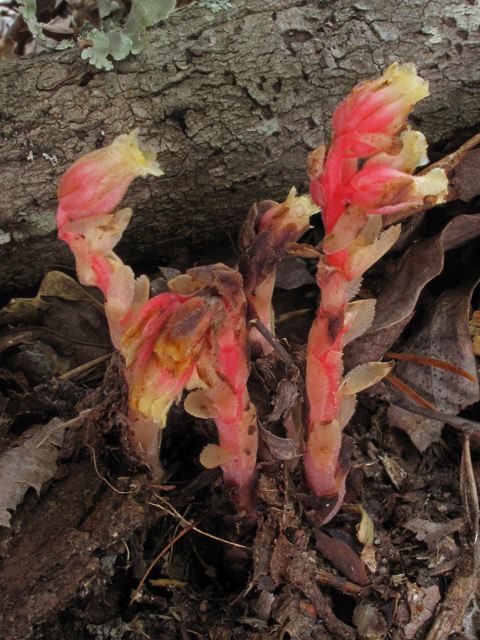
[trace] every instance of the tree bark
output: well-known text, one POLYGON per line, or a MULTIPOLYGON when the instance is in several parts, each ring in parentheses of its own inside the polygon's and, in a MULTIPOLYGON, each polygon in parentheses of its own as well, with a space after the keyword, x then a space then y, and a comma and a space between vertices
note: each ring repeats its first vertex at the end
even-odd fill
POLYGON ((145 259, 167 260, 179 247, 207 245, 237 231, 252 202, 264 199, 284 200, 292 184, 306 191, 306 156, 329 137, 330 118, 336 106, 357 82, 379 75, 393 60, 416 63, 420 75, 430 81, 431 96, 414 111, 413 124, 424 131, 431 143, 450 137, 458 129, 474 127, 480 120, 479 88, 480 84, 480 15, 475 1, 389 0, 328 1, 306 0, 234 0, 233 8, 214 14, 195 3, 177 11, 164 23, 149 32, 150 45, 139 55, 115 64, 114 72, 99 71, 81 59, 79 49, 27 57, 3 64, 0 69, 1 173, 2 201, 0 205, 0 284, 5 292, 14 293, 35 285, 49 264, 73 264, 68 248, 57 239, 55 222, 56 188, 61 175, 77 158, 118 135, 139 127, 142 139, 156 146, 164 177, 135 181, 125 199, 125 206, 133 206, 135 215, 117 251, 127 263, 145 259))

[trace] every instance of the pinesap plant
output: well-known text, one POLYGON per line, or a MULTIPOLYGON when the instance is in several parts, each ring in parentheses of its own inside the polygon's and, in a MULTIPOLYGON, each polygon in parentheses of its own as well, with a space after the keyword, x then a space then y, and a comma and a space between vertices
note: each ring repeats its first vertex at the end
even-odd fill
POLYGON ((342 347, 368 329, 374 315, 374 300, 351 302, 359 288, 361 275, 393 245, 401 232, 399 226, 381 232, 381 215, 440 198, 446 193, 447 180, 443 171, 436 168, 421 178, 412 175, 426 154, 425 136, 406 127, 406 119, 414 104, 428 95, 428 84, 417 76, 414 66, 393 64, 380 79, 358 85, 338 108, 333 116, 333 137, 328 149, 319 147, 308 160, 312 200, 292 190, 284 203, 269 201, 253 206, 240 233, 240 263, 237 271, 220 264, 194 268, 168 282, 170 290, 149 300, 149 282, 147 276, 136 277, 113 251, 132 215, 131 209, 115 211, 133 178, 162 175, 152 150, 139 144, 136 131, 118 137, 111 145, 80 158, 63 176, 58 187, 59 204, 57 218, 60 239, 66 240, 75 255, 79 282, 101 288, 113 343, 123 356, 130 397, 131 439, 140 456, 160 478, 159 447, 169 408, 189 389, 184 409, 196 417, 215 419, 219 445, 207 444, 199 459, 207 467, 221 466, 225 482, 233 487, 240 510, 252 510, 258 439, 257 416, 247 390, 250 353, 268 355, 272 347, 246 321, 256 318, 273 331, 272 299, 276 264, 286 252, 318 259, 317 279, 322 300, 307 343, 306 398, 302 409, 305 438, 304 474, 309 488, 330 504, 325 522, 338 511, 345 493, 345 479, 350 467, 349 440, 341 435, 355 408, 355 394, 384 377, 391 369, 390 363, 368 363, 342 376, 342 347), (322 254, 297 242, 320 207, 326 232, 322 254))

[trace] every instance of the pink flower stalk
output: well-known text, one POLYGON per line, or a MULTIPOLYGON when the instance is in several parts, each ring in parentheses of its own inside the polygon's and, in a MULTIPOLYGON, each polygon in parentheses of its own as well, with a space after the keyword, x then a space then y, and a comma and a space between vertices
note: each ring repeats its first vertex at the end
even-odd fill
POLYGON ((251 482, 255 471, 258 444, 258 432, 255 406, 250 402, 247 386, 249 371, 249 353, 246 324, 246 300, 243 291, 243 281, 239 272, 218 264, 213 266, 194 268, 171 282, 169 286, 174 290, 199 296, 208 295, 207 299, 213 310, 213 323, 205 346, 196 364, 195 380, 190 383, 189 388, 197 388, 185 400, 185 409, 194 416, 214 419, 218 430, 219 445, 207 445, 203 451, 200 460, 208 469, 221 465, 225 483, 237 487, 236 498, 241 508, 250 511, 252 502, 251 482))
MULTIPOLYGON (((130 391, 130 417, 134 426, 131 438, 143 461, 151 465, 157 476, 163 475, 159 461, 161 432, 172 404, 179 401, 184 388, 198 390, 187 398, 187 406, 194 415, 215 418, 219 433, 220 448, 208 449, 201 456, 208 466, 222 465, 226 482, 235 486, 249 484, 255 468, 257 448, 256 412, 249 400, 246 384, 249 371, 249 356, 246 333, 246 303, 240 274, 221 265, 194 269, 170 282, 171 293, 162 294, 148 302, 149 282, 145 275, 135 280, 133 272, 112 251, 127 226, 132 212, 128 208, 112 214, 134 177, 161 174, 152 150, 139 148, 136 132, 118 137, 111 146, 87 155, 76 162, 63 177, 58 188, 59 205, 57 215, 59 236, 69 244, 76 257, 78 277, 83 284, 99 286, 106 298, 105 307, 113 342, 125 358, 127 379, 130 391)), ((238 498, 244 507, 249 507, 248 489, 238 498)))
MULTIPOLYGON (((242 227, 239 237, 239 246, 240 252, 239 267, 244 279, 244 289, 248 304, 247 320, 258 318, 274 335, 275 329, 273 317, 272 301, 276 272, 276 264, 286 252, 286 245, 296 241, 310 228, 310 217, 320 210, 307 196, 296 197, 296 189, 292 188, 285 202, 280 204, 272 201, 261 202, 259 206, 253 205, 242 227)), ((253 326, 249 332, 255 356, 262 352, 265 356, 272 351, 272 347, 253 326)))
POLYGON ((348 303, 358 289, 360 276, 394 244, 400 234, 400 226, 390 228, 380 236, 381 225, 380 214, 393 212, 423 202, 427 196, 436 197, 446 194, 447 180, 443 170, 432 170, 425 178, 411 175, 425 154, 426 144, 424 136, 405 127, 405 120, 414 104, 428 95, 428 84, 417 76, 413 65, 398 65, 394 62, 380 79, 358 85, 336 111, 333 118, 333 138, 328 148, 320 147, 309 157, 309 171, 312 199, 321 206, 326 233, 323 249, 325 255, 319 261, 317 280, 322 292, 321 304, 308 340, 306 385, 307 394, 306 417, 307 440, 304 466, 307 485, 320 497, 330 498, 331 509, 325 520, 329 520, 338 510, 345 494, 345 479, 350 466, 348 440, 341 434, 354 411, 356 393, 380 380, 391 368, 390 363, 370 363, 356 368, 343 378, 342 351, 345 344, 368 329, 373 319, 374 305, 371 300, 348 303), (358 164, 359 159, 367 159, 363 166, 358 164))
MULTIPOLYGON (((130 134, 117 137, 111 145, 86 155, 78 160, 63 176, 58 187, 59 206, 57 212, 57 224, 60 238, 68 243, 76 258, 77 273, 81 284, 98 286, 105 295, 105 308, 113 343, 116 347, 120 348, 124 331, 135 314, 149 299, 149 282, 146 276, 135 279, 133 272, 112 250, 120 239, 132 215, 131 208, 111 213, 119 204, 132 180, 139 176, 145 177, 149 174, 159 176, 163 173, 155 163, 155 153, 151 148, 139 146, 137 130, 130 134)), ((138 446, 141 458, 151 465, 156 475, 161 478, 162 472, 158 457, 159 437, 159 425, 131 406, 129 416, 134 426, 131 436, 134 444, 138 446)))

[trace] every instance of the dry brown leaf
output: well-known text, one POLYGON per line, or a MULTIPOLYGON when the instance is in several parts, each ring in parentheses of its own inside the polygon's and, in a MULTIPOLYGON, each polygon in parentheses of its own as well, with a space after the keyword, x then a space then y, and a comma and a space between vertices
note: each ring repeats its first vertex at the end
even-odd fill
MULTIPOLYGON (((418 298, 425 285, 442 271, 444 262, 444 252, 450 249, 463 246, 480 235, 480 215, 462 215, 455 218, 447 224, 441 234, 412 246, 402 258, 395 272, 377 299, 375 317, 369 330, 346 347, 344 360, 347 371, 359 364, 379 359, 392 345, 412 318, 418 298)), ((448 360, 444 355, 439 359, 448 360)))
POLYGON ((306 284, 315 284, 317 279, 309 272, 304 262, 300 260, 294 260, 290 259, 288 260, 280 261, 276 266, 275 287, 278 287, 287 290, 295 289, 306 284))
POLYGON ((277 436, 260 425, 259 431, 261 438, 266 445, 269 451, 275 460, 292 460, 301 457, 301 453, 299 453, 299 443, 297 439, 284 438, 277 436))
MULTIPOLYGON (((411 339, 406 342, 402 349, 406 353, 435 358, 443 360, 462 368, 476 378, 477 374, 476 365, 468 326, 471 295, 480 278, 480 270, 477 265, 470 264, 470 270, 462 283, 457 287, 442 294, 423 325, 411 339)), ((478 382, 469 380, 454 373, 434 367, 427 367, 411 362, 400 362, 395 369, 396 376, 438 409, 455 415, 462 409, 480 399, 478 382)))
POLYGON ((10 527, 10 511, 14 511, 22 500, 29 487, 33 487, 39 495, 43 484, 55 475, 57 470, 56 460, 63 441, 65 428, 84 420, 91 411, 86 410, 75 419, 66 423, 58 418, 54 418, 45 426, 33 428, 27 435, 28 439, 20 446, 8 451, 0 457, 0 526, 10 527))
POLYGON ((476 148, 467 153, 460 164, 456 168, 453 183, 458 192, 459 198, 467 203, 474 197, 480 194, 480 149, 476 148))
POLYGON ((457 518, 444 523, 435 523, 427 520, 416 518, 407 522, 404 527, 414 532, 418 540, 425 541, 428 546, 432 546, 443 538, 450 535, 459 529, 465 522, 465 518, 457 518))
POLYGON ((411 615, 411 621, 405 626, 405 637, 409 640, 413 640, 417 632, 433 615, 436 607, 441 598, 440 592, 437 585, 432 586, 424 589, 419 587, 415 584, 407 583, 407 592, 411 615))
POLYGON ((353 622, 357 628, 358 635, 363 640, 381 640, 387 635, 387 625, 384 617, 374 606, 362 604, 363 605, 357 605, 353 614, 353 622))
POLYGON ((387 411, 388 422, 389 426, 400 429, 407 433, 415 447, 422 453, 433 443, 440 439, 443 427, 443 423, 412 413, 392 404, 387 411))
POLYGON ((91 296, 74 280, 62 272, 58 271, 51 271, 45 275, 41 283, 37 296, 34 298, 14 298, 4 307, 0 311, 0 324, 34 324, 39 320, 41 312, 45 312, 48 308, 48 302, 41 297, 44 296, 55 296, 69 300, 85 300, 102 312, 103 306, 91 296))

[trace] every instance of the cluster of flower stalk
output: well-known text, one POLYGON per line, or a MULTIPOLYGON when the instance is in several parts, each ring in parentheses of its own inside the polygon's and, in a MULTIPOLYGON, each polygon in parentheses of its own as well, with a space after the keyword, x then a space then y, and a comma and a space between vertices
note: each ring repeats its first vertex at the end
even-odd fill
POLYGON ((247 328, 248 319, 258 319, 273 332, 271 300, 275 281, 275 265, 287 252, 318 259, 317 281, 321 290, 321 303, 309 337, 307 352, 306 395, 302 412, 305 440, 304 474, 307 485, 320 497, 331 499, 330 519, 339 508, 345 493, 345 479, 350 467, 348 444, 342 433, 355 408, 355 394, 379 380, 390 371, 390 363, 368 363, 342 376, 342 350, 346 343, 366 331, 374 317, 374 301, 349 302, 359 289, 361 275, 394 244, 401 230, 394 226, 381 234, 381 215, 444 196, 448 182, 442 170, 433 170, 422 178, 411 175, 425 156, 426 144, 423 135, 406 128, 405 121, 413 105, 428 95, 427 83, 417 77, 413 65, 392 65, 380 79, 358 85, 338 108, 333 119, 333 138, 328 148, 320 147, 308 158, 312 200, 292 190, 284 203, 264 202, 251 209, 240 236, 240 263, 237 271, 220 264, 190 270, 167 283, 171 291, 149 300, 149 282, 145 275, 137 278, 113 251, 133 213, 127 208, 114 213, 131 181, 138 176, 161 175, 153 150, 139 147, 136 132, 118 137, 112 145, 83 157, 70 168, 60 181, 57 219, 60 238, 68 242, 76 257, 79 282, 100 287, 105 296, 105 308, 114 345, 124 355, 130 394, 131 438, 141 457, 160 476, 159 447, 169 408, 189 389, 184 406, 195 417, 215 419, 219 445, 208 445, 199 458, 206 467, 222 466, 225 482, 235 488, 240 509, 251 509, 258 444, 257 416, 247 390, 250 355, 267 355, 272 347, 255 328, 247 328), (321 208, 326 234, 321 254, 297 242, 310 226, 310 218, 321 208))

